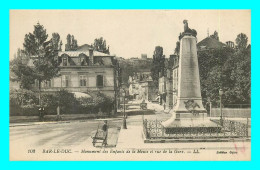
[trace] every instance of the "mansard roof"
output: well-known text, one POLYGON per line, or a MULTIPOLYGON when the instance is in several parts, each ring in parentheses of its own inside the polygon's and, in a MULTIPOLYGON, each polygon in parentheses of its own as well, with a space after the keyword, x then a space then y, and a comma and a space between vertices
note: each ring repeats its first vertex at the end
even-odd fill
MULTIPOLYGON (((60 56, 64 54, 66 54, 70 56, 71 57, 79 57, 80 54, 84 54, 88 56, 89 56, 89 50, 85 50, 87 51, 65 51, 59 52, 58 56, 59 55, 60 56)), ((101 52, 95 51, 93 51, 93 55, 96 56, 105 56, 103 57, 112 56, 101 52)))

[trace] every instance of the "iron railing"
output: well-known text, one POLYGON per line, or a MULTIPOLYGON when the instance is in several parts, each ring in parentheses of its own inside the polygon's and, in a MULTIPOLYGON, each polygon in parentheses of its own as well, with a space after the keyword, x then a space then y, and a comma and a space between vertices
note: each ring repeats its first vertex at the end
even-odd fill
POLYGON ((224 120, 223 125, 224 126, 220 126, 217 122, 215 127, 179 127, 177 126, 169 129, 164 127, 161 120, 151 120, 143 119, 143 131, 146 138, 147 139, 196 139, 227 138, 244 138, 249 137, 248 130, 248 124, 246 124, 229 120, 224 120))

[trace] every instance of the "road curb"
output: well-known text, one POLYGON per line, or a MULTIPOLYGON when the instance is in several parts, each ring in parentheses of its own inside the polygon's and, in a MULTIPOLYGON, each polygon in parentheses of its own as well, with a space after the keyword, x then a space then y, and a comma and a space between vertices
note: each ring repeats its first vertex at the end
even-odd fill
POLYGON ((38 122, 26 124, 10 124, 9 122, 9 127, 26 126, 32 126, 37 125, 52 124, 58 124, 67 123, 71 123, 71 121, 63 121, 61 122, 38 122))

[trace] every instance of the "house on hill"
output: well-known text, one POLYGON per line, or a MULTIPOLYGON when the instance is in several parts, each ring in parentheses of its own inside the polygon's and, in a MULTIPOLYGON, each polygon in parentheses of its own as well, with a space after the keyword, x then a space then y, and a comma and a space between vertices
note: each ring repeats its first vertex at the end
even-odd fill
POLYGON ((198 51, 210 50, 215 49, 223 48, 227 47, 227 45, 214 38, 210 37, 207 37, 201 41, 197 43, 197 47, 198 51))

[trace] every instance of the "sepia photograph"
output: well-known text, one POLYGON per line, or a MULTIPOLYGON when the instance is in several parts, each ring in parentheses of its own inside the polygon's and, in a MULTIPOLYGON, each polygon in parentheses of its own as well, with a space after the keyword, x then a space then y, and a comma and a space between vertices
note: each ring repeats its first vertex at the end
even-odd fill
POLYGON ((13 10, 9 11, 9 126, 9 161, 115 161, 251 161, 251 10, 28 10, 13 10))

